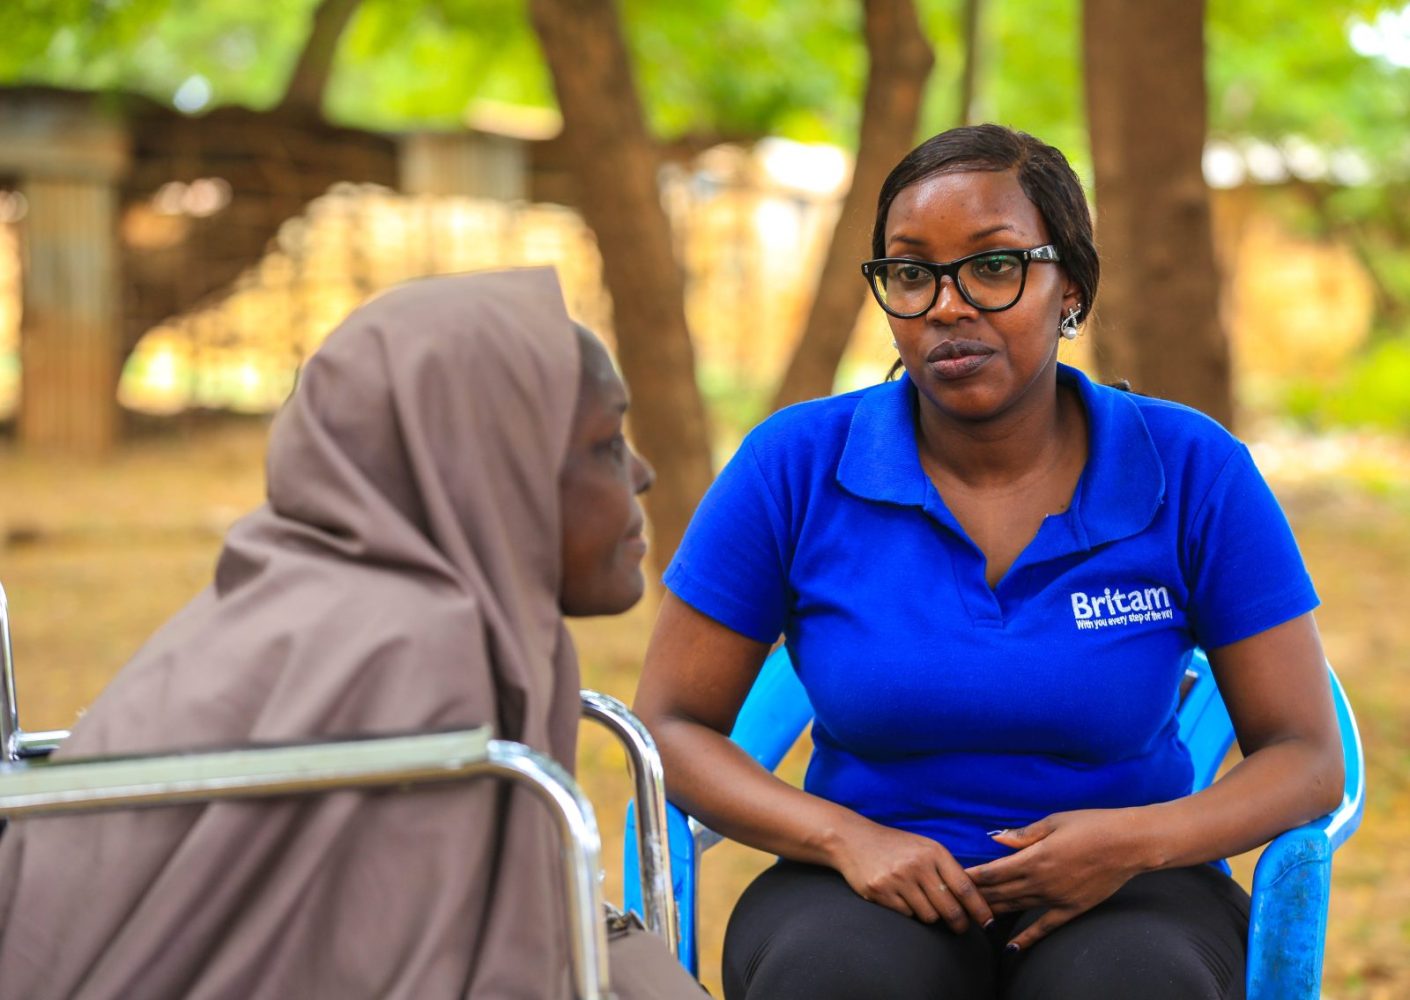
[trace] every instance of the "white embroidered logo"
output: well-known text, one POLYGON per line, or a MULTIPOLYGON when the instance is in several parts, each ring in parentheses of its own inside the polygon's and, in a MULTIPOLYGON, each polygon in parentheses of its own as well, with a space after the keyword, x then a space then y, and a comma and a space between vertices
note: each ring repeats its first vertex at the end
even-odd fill
POLYGON ((1129 625, 1174 619, 1168 588, 1161 586, 1114 591, 1108 586, 1100 595, 1090 595, 1084 592, 1073 592, 1070 596, 1076 628, 1088 630, 1120 625, 1129 625))

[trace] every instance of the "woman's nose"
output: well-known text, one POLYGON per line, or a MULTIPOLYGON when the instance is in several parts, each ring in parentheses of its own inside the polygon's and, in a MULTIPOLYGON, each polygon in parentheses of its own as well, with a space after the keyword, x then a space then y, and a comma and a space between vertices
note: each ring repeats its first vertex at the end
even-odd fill
POLYGON ((973 316, 977 311, 962 295, 953 276, 944 274, 938 280, 936 298, 926 316, 927 320, 948 326, 961 316, 973 316))
POLYGON ((638 495, 642 494, 649 490, 655 482, 656 476, 655 470, 647 460, 633 449, 634 467, 635 471, 634 484, 634 492, 638 495))

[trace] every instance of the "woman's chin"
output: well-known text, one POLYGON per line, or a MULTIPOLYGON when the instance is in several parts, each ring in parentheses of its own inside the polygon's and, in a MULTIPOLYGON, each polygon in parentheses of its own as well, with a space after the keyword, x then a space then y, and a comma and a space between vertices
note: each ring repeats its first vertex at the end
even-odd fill
POLYGON ((638 558, 629 568, 623 568, 602 577, 591 585, 565 588, 560 597, 560 608, 565 616, 576 617, 604 616, 621 614, 631 609, 641 600, 645 591, 645 576, 638 558))

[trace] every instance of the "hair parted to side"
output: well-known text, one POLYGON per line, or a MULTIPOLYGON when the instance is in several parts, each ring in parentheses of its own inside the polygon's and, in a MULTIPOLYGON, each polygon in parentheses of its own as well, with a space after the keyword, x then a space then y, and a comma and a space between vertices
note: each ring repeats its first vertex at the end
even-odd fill
POLYGON ((1079 179, 1060 151, 1025 133, 994 124, 952 128, 921 143, 895 166, 880 189, 872 243, 873 257, 885 257, 885 229, 891 203, 902 190, 930 176, 971 171, 1015 171, 1020 186, 1042 215, 1063 267, 1082 292, 1078 322, 1085 320, 1096 297, 1100 268, 1089 208, 1079 179))

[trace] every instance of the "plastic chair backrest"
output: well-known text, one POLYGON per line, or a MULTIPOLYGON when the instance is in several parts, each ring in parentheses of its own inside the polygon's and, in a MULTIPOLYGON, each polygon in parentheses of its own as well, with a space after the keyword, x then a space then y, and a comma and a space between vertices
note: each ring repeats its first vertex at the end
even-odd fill
POLYGON ((1206 656, 1202 650, 1196 649, 1187 664, 1186 676, 1190 683, 1178 710, 1179 736, 1189 750, 1194 770, 1193 787, 1197 790, 1205 788, 1212 782, 1234 739, 1233 726, 1216 684, 1206 656))
MULTIPOLYGON (((1342 686, 1328 666, 1346 761, 1346 789, 1341 807, 1324 817, 1278 836, 1263 852, 1255 871, 1247 970, 1248 1000, 1314 1000, 1319 994, 1332 853, 1358 828, 1364 808, 1364 758, 1354 716, 1342 686)), ((811 705, 783 646, 768 656, 731 732, 731 739, 767 769, 774 770, 812 719, 811 705)), ((1179 732, 1192 756, 1195 790, 1209 786, 1234 740, 1233 726, 1203 651, 1195 650, 1188 665, 1189 684, 1178 710, 1179 732)), ((699 970, 696 937, 699 853, 719 838, 672 805, 668 821, 673 883, 677 894, 681 932, 678 957, 693 974, 699 970)), ((639 907, 634 858, 626 857, 627 907, 639 907)), ((633 829, 634 815, 629 811, 628 826, 633 829)))

